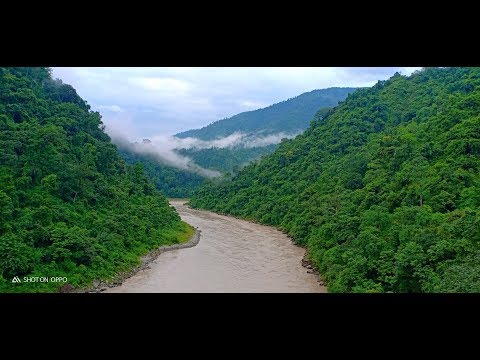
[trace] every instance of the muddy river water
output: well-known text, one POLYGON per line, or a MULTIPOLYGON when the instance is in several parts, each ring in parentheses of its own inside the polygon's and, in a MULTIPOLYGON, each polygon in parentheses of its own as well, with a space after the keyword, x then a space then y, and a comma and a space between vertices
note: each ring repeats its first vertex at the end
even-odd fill
POLYGON ((105 292, 326 292, 325 287, 319 285, 315 275, 307 272, 300 262, 306 250, 294 245, 286 235, 273 228, 226 216, 220 215, 207 211, 190 209, 180 200, 173 200, 169 203, 175 207, 183 220, 202 231, 200 241, 195 247, 169 251, 162 254, 150 264, 150 268, 139 272, 123 282, 121 286, 110 288, 105 292))

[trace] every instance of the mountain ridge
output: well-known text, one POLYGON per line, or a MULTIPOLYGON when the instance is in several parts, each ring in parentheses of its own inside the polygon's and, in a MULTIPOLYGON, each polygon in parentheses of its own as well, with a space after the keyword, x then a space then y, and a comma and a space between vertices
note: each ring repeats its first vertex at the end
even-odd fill
POLYGON ((240 132, 249 134, 261 131, 266 135, 273 134, 278 132, 293 133, 299 132, 307 128, 311 119, 317 110, 323 107, 334 107, 350 93, 358 88, 346 87, 331 87, 323 89, 316 89, 268 106, 263 108, 243 112, 230 117, 219 120, 199 129, 192 129, 178 133, 174 136, 181 138, 194 137, 204 140, 212 140, 230 135, 235 132, 240 132), (298 107, 292 107, 293 104, 298 107), (297 106, 301 103, 301 107, 297 106))
MULTIPOLYGON (((197 131, 209 132, 212 126, 216 129, 213 133, 200 139, 206 141, 217 140, 219 135, 223 139, 237 132, 243 132, 250 134, 241 138, 247 142, 265 135, 279 136, 278 143, 281 139, 281 135, 289 132, 292 136, 306 129, 311 121, 319 111, 324 114, 331 106, 335 106, 357 88, 337 88, 319 89, 308 92, 264 108, 241 113, 227 119, 219 120, 199 130, 189 130, 180 134, 184 138, 197 133, 197 131), (237 118, 249 120, 243 125, 248 125, 253 121, 255 127, 239 127, 234 123, 237 118), (283 129, 282 124, 290 121, 290 125, 289 129, 283 129), (269 129, 265 128, 272 120, 275 126, 269 129), (224 123, 228 124, 228 130, 222 128, 224 123), (222 132, 217 132, 219 126, 222 132), (266 117, 261 114, 267 113, 266 117), (259 119, 258 114, 263 116, 259 119)), ((168 196, 177 197, 189 197, 202 183, 201 179, 191 171, 187 171, 176 169, 161 161, 159 157, 133 152, 133 148, 117 141, 122 156, 130 165, 138 162, 143 164, 146 172, 156 185, 156 187, 168 196)), ((181 148, 174 150, 178 155, 189 157, 201 167, 211 170, 226 173, 235 173, 246 164, 257 160, 263 156, 272 152, 278 145, 277 143, 245 148, 240 144, 235 147, 218 147, 214 146, 200 149, 190 148, 181 148)))

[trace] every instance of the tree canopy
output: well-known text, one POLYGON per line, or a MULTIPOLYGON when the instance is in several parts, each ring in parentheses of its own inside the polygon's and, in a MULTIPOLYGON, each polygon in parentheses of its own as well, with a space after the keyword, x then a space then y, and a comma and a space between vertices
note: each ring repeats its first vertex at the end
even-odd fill
POLYGON ((119 142, 118 144, 119 152, 126 163, 132 165, 139 164, 143 167, 145 174, 153 183, 159 191, 166 196, 173 198, 188 198, 193 195, 194 191, 203 184, 205 177, 194 172, 176 168, 163 162, 156 157, 150 154, 140 153, 133 152, 129 145, 123 145, 119 142))
POLYGON ((288 232, 298 244, 306 246, 311 258, 322 274, 331 292, 480 292, 480 68, 426 68, 407 77, 398 74, 371 87, 357 90, 336 108, 313 120, 306 131, 292 140, 284 140, 275 152, 241 170, 235 177, 212 181, 197 191, 190 201, 192 206, 218 211, 276 226, 288 232))
POLYGON ((117 272, 138 264, 139 256, 163 244, 176 243, 192 231, 144 174, 141 166, 128 166, 118 154, 117 149, 103 129, 100 113, 90 111, 90 106, 78 96, 73 87, 51 77, 49 68, 0 68, 0 292, 35 292, 56 291, 62 283, 12 283, 13 276, 67 277, 70 284, 76 287, 87 285, 94 279, 109 279, 117 272))

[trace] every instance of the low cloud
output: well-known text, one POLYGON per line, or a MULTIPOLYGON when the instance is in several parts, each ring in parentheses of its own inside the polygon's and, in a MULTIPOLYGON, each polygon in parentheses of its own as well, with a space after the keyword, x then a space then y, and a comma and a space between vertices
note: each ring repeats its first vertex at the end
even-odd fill
POLYGON ((237 132, 236 132, 226 137, 207 141, 191 137, 184 138, 170 137, 164 137, 165 142, 171 141, 174 145, 176 149, 196 149, 219 148, 228 148, 241 147, 248 148, 269 146, 268 145, 280 143, 283 138, 292 138, 298 135, 300 133, 289 134, 282 132, 265 136, 253 135, 237 132))
POLYGON ((188 149, 229 148, 241 147, 245 148, 262 147, 273 144, 277 144, 284 138, 294 138, 299 133, 293 134, 280 133, 263 136, 249 135, 244 133, 236 132, 226 137, 208 141, 190 137, 186 138, 179 138, 172 136, 157 135, 149 139, 145 139, 140 142, 131 143, 123 136, 113 136, 114 141, 130 148, 130 150, 137 153, 153 155, 162 163, 181 169, 195 172, 204 176, 211 177, 221 176, 220 172, 204 168, 195 163, 190 157, 181 155, 175 150, 188 149))
POLYGON ((151 141, 145 140, 140 143, 138 142, 129 144, 130 149, 136 153, 153 155, 155 157, 161 162, 180 169, 194 172, 207 177, 216 177, 221 175, 220 172, 204 168, 196 164, 191 158, 180 155, 174 151, 171 143, 162 141, 158 138, 151 141))
POLYGON ((255 101, 246 100, 244 101, 240 101, 239 103, 240 105, 250 109, 259 109, 268 106, 267 104, 261 102, 255 101))
POLYGON ((268 135, 263 137, 244 137, 242 140, 241 146, 248 148, 258 147, 262 147, 267 146, 272 144, 276 144, 280 143, 283 138, 291 139, 295 137, 300 134, 300 132, 292 134, 287 134, 281 131, 280 133, 268 135))

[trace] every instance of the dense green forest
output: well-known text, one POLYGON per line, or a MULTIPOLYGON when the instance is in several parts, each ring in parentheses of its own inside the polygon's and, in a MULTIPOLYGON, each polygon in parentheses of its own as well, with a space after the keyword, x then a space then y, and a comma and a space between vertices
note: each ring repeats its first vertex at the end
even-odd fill
POLYGON ((205 181, 205 177, 190 171, 179 169, 163 163, 150 154, 139 153, 133 152, 129 146, 125 146, 119 142, 117 143, 120 154, 127 164, 133 165, 140 164, 143 168, 146 175, 154 184, 159 191, 166 196, 173 198, 189 198, 198 187, 205 181))
POLYGON ((237 172, 244 166, 254 160, 261 158, 262 156, 273 152, 277 146, 277 144, 272 144, 268 146, 248 148, 243 147, 223 148, 216 148, 216 147, 204 149, 181 149, 177 152, 182 155, 190 157, 194 162, 202 167, 219 171, 223 173, 237 172))
POLYGON ((247 134, 256 134, 267 135, 281 133, 297 133, 306 129, 309 125, 310 121, 318 109, 324 107, 333 107, 346 98, 349 93, 355 91, 355 88, 330 88, 326 89, 313 90, 282 102, 274 104, 265 108, 241 113, 226 119, 219 120, 200 129, 191 130, 179 133, 174 136, 181 138, 192 137, 204 140, 212 140, 225 137, 236 132, 241 132, 247 134))
POLYGON ((78 288, 88 285, 94 279, 110 279, 117 271, 126 270, 138 263, 140 256, 160 245, 183 241, 193 232, 144 174, 141 165, 127 166, 117 153, 117 149, 103 129, 100 113, 90 111, 90 106, 78 96, 74 88, 52 78, 49 68, 0 68, 0 292, 55 292, 64 283, 34 282, 11 283, 14 276, 67 277, 68 283, 78 288))
POLYGON ((246 167, 231 180, 218 179, 203 186, 190 201, 191 205, 256 220, 276 226, 288 232, 298 244, 307 246, 309 255, 333 292, 480 292, 480 68, 427 68, 406 77, 397 73, 387 81, 379 81, 374 87, 357 90, 335 109, 313 121, 309 128, 295 139, 284 141, 274 153, 246 167))
MULTIPOLYGON (((161 161, 159 158, 147 153, 140 153, 133 151, 131 146, 124 140, 117 140, 116 143, 120 154, 127 164, 133 165, 140 164, 143 168, 146 175, 165 196, 173 198, 189 198, 205 182, 206 177, 191 170, 180 169, 161 161)), ((186 149, 181 149, 176 151, 178 154, 189 157, 198 165, 204 168, 218 171, 226 175, 230 175, 239 171, 242 167, 266 154, 273 152, 277 145, 273 144, 264 147, 246 148, 242 147, 228 148, 186 149)))

